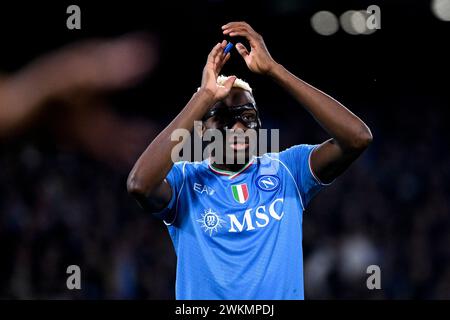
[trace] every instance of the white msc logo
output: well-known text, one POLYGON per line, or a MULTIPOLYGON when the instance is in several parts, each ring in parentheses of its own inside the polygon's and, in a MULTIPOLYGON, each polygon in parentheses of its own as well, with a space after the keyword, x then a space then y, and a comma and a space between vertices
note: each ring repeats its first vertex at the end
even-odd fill
POLYGON ((237 219, 236 215, 232 214, 228 214, 230 221, 230 227, 229 232, 241 232, 245 229, 247 231, 254 230, 255 228, 253 224, 255 219, 255 225, 259 228, 263 228, 267 226, 270 220, 270 217, 278 221, 280 221, 284 215, 284 211, 281 210, 281 213, 278 213, 276 209, 276 204, 280 203, 282 210, 282 206, 284 199, 282 198, 278 198, 272 202, 269 206, 267 215, 265 204, 256 208, 254 212, 254 218, 252 218, 252 212, 253 208, 248 209, 245 211, 242 223, 237 219))
POLYGON ((219 228, 221 228, 225 222, 225 221, 220 218, 217 214, 210 209, 207 209, 201 216, 201 218, 197 220, 201 225, 205 232, 209 232, 210 236, 212 236, 213 231, 217 232, 219 228))

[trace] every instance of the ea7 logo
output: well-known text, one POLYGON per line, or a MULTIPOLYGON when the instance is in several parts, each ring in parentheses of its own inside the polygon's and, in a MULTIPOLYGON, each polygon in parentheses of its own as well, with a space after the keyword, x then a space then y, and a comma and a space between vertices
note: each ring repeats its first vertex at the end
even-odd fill
POLYGON ((193 190, 197 192, 197 193, 210 195, 210 196, 214 194, 215 192, 215 190, 210 187, 206 185, 203 185, 198 183, 194 183, 193 188, 193 190))
POLYGON ((263 228, 267 226, 271 218, 280 221, 284 215, 284 211, 282 210, 283 198, 278 198, 271 203, 268 207, 268 212, 266 211, 266 207, 265 205, 257 207, 253 213, 253 208, 247 209, 244 214, 242 221, 239 221, 235 214, 228 214, 230 221, 230 227, 229 232, 241 232, 245 229, 247 231, 254 230, 255 226, 259 228, 263 228))

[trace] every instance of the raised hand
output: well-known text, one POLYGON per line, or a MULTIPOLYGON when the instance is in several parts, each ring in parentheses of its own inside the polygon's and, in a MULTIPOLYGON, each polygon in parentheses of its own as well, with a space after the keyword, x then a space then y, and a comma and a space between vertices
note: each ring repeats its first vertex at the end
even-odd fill
POLYGON ((222 25, 223 34, 231 37, 240 36, 244 37, 249 41, 250 47, 250 51, 241 43, 237 43, 236 48, 239 53, 244 59, 249 69, 253 72, 261 74, 268 74, 276 64, 276 63, 271 56, 267 48, 261 35, 256 32, 247 22, 230 22, 223 26, 222 25))
POLYGON ((211 51, 208 56, 206 64, 203 70, 203 74, 202 79, 201 88, 210 94, 213 98, 216 101, 220 100, 227 96, 231 89, 236 77, 232 76, 225 82, 223 86, 217 84, 217 79, 222 68, 227 61, 230 57, 230 53, 224 54, 224 49, 228 43, 224 39, 221 43, 217 43, 211 51))

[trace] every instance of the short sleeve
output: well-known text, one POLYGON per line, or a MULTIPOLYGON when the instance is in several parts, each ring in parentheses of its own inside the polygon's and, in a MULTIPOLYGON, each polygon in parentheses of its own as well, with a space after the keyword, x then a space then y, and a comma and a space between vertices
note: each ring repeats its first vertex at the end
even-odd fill
POLYGON ((177 201, 182 190, 184 184, 185 176, 185 162, 176 162, 172 167, 165 179, 167 181, 171 188, 172 193, 170 201, 164 209, 158 212, 153 215, 163 220, 167 225, 171 225, 175 221, 177 214, 177 201))
POLYGON ((318 145, 311 145, 303 144, 301 145, 297 145, 280 152, 280 159, 287 167, 294 179, 301 195, 304 208, 306 208, 312 198, 322 189, 329 184, 322 183, 315 175, 311 167, 311 159, 310 159, 312 152, 318 145))

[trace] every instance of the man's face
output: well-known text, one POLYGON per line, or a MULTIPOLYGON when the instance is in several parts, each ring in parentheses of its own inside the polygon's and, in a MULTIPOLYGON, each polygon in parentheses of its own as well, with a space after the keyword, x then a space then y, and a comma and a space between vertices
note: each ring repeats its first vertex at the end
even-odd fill
POLYGON ((249 157, 255 153, 257 145, 257 132, 249 129, 259 129, 254 125, 259 123, 258 115, 253 106, 255 102, 251 93, 245 90, 238 88, 232 88, 228 96, 214 105, 211 110, 216 111, 213 116, 207 119, 204 123, 205 130, 212 129, 217 129, 221 131, 223 135, 223 151, 225 154, 224 160, 228 163, 232 160, 234 164, 239 155, 248 161, 249 157))

